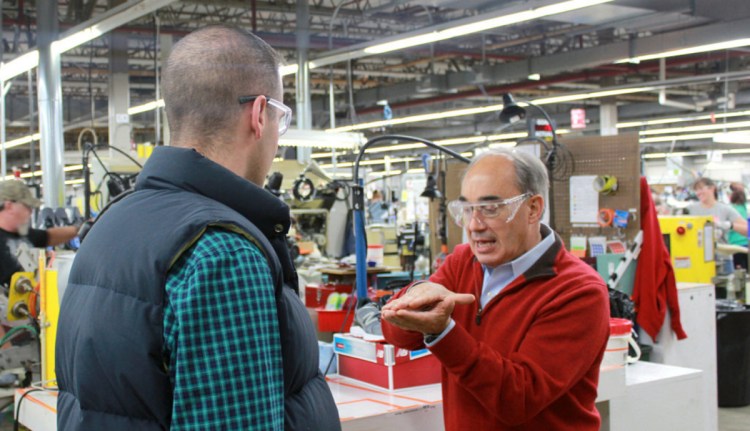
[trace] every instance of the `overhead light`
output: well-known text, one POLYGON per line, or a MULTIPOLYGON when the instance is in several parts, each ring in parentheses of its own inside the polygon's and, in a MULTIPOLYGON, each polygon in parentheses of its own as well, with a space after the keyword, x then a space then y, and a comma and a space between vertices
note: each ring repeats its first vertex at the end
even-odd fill
POLYGON ((65 182, 65 185, 73 185, 82 184, 86 181, 82 178, 78 179, 70 180, 66 180, 65 182))
POLYGON ((740 116, 746 116, 750 115, 750 110, 749 110, 735 112, 719 113, 682 117, 674 117, 651 120, 636 121, 617 123, 616 127, 619 129, 624 128, 629 128, 663 124, 670 124, 674 123, 695 121, 716 119, 737 117, 740 116))
POLYGON ((165 107, 164 99, 158 99, 158 100, 150 102, 140 105, 133 107, 128 108, 128 114, 132 116, 138 114, 154 110, 161 107, 165 107))
POLYGON ((466 108, 448 111, 444 111, 435 113, 423 114, 388 120, 382 120, 339 127, 330 129, 326 129, 326 132, 346 132, 356 130, 361 130, 396 125, 435 120, 437 119, 450 118, 462 116, 473 115, 501 110, 503 106, 502 104, 471 108, 466 108))
POLYGON ((466 22, 472 19, 461 20, 450 27, 419 34, 414 34, 391 41, 364 48, 364 54, 379 54, 454 38, 520 23, 549 16, 606 3, 613 0, 571 0, 527 10, 472 22, 466 22))
POLYGON ((298 68, 299 68, 298 64, 288 64, 290 65, 285 65, 280 67, 279 70, 280 75, 283 76, 294 74, 298 73, 298 68))
POLYGON ((641 143, 647 143, 666 142, 688 140, 708 139, 712 139, 715 133, 699 133, 697 134, 671 135, 667 136, 660 136, 648 138, 640 138, 639 141, 641 143))
POLYGON ((306 147, 336 149, 355 149, 366 142, 363 134, 359 133, 334 133, 327 131, 304 129, 289 129, 286 134, 279 138, 279 146, 306 147))
MULTIPOLYGON (((176 0, 142 0, 123 3, 69 30, 58 40, 52 42, 51 47, 54 53, 58 55, 90 41, 122 25, 135 20, 175 1, 176 0)), ((39 62, 39 50, 34 49, 3 65, 0 69, 0 80, 8 81, 38 66, 39 62)))
POLYGON ((95 25, 76 32, 59 40, 52 42, 51 47, 54 54, 59 55, 99 37, 103 34, 98 25, 95 25))
POLYGON ((660 53, 640 56, 619 60, 614 63, 639 63, 643 61, 651 60, 655 59, 686 55, 704 52, 716 51, 741 47, 750 46, 750 38, 744 38, 733 40, 697 46, 675 50, 667 51, 660 53))
POLYGON ((743 144, 750 145, 750 132, 744 131, 746 132, 737 132, 719 133, 715 134, 713 138, 713 142, 717 143, 738 144, 743 144))
MULTIPOLYGON (((359 163, 361 167, 362 166, 385 165, 386 161, 385 159, 374 159, 372 160, 364 160, 359 163)), ((420 159, 416 157, 409 157, 407 158, 390 158, 388 163, 395 164, 393 163, 416 162, 420 160, 420 159)), ((337 168, 342 168, 353 167, 355 163, 353 162, 343 162, 335 164, 337 168)), ((334 168, 333 164, 320 164, 319 166, 322 168, 334 168)), ((422 169, 420 172, 424 172, 422 169)))
MULTIPOLYGON (((518 132, 516 133, 510 133, 495 135, 487 135, 473 136, 440 140, 435 140, 434 143, 443 146, 449 146, 467 144, 487 142, 487 143, 501 140, 516 139, 528 136, 528 132, 518 132)), ((368 148, 368 153, 372 153, 398 151, 421 148, 425 146, 421 144, 400 144, 396 145, 384 146, 368 148)))
MULTIPOLYGON (((658 153, 651 153, 642 155, 642 159, 655 159, 671 157, 692 156, 705 156, 707 153, 707 151, 691 151, 689 152, 658 153)), ((750 154, 750 149, 730 149, 726 150, 712 150, 713 153, 721 154, 723 155, 730 154, 750 154)))
POLYGON ((500 148, 505 147, 503 148, 513 147, 517 145, 518 144, 514 141, 510 142, 500 142, 491 144, 487 147, 492 148, 500 148))
POLYGON ((531 102, 540 105, 558 103, 581 100, 606 97, 627 94, 652 91, 656 89, 655 87, 637 87, 633 88, 625 88, 592 92, 574 94, 559 96, 536 99, 531 102))
POLYGON ((672 133, 677 133, 692 132, 714 130, 736 128, 743 128, 750 127, 750 121, 745 121, 741 122, 712 124, 706 125, 689 126, 647 130, 639 131, 639 134, 645 136, 672 133))
POLYGON ((539 81, 541 79, 541 75, 537 73, 533 73, 535 74, 529 74, 527 78, 529 80, 535 81, 539 81))
MULTIPOLYGON (((44 172, 41 170, 37 170, 32 172, 27 172, 20 174, 20 178, 24 179, 29 178, 33 176, 41 176, 44 172)), ((83 169, 83 165, 81 163, 76 165, 69 165, 64 167, 63 170, 65 172, 70 172, 79 171, 83 169)), ((3 180, 8 180, 16 178, 15 175, 7 175, 3 177, 3 180)))
POLYGON ((0 78, 3 82, 8 81, 17 76, 27 72, 38 66, 39 58, 39 52, 36 50, 21 55, 6 63, 4 62, 0 67, 0 78))
POLYGON ((704 152, 675 152, 671 153, 652 153, 644 154, 640 157, 643 159, 655 159, 671 157, 693 156, 705 154, 704 152))
POLYGON ((26 136, 5 142, 4 147, 6 150, 12 148, 27 144, 36 141, 40 140, 42 134, 38 133, 34 133, 36 134, 26 136))
POLYGON ((373 45, 359 44, 329 53, 327 56, 314 59, 309 62, 309 68, 312 69, 370 55, 383 53, 426 44, 519 23, 609 2, 613 0, 574 0, 554 3, 550 1, 543 1, 527 2, 512 9, 505 9, 482 15, 440 24, 416 31, 391 37, 380 43, 373 45), (534 8, 529 8, 529 4, 541 4, 546 6, 534 8))

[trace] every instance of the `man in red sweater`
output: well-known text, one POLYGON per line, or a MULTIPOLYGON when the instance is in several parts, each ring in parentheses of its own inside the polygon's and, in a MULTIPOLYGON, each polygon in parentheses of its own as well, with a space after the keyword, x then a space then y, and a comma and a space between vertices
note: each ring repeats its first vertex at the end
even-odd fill
POLYGON ((493 150, 479 156, 470 165, 462 183, 460 199, 449 204, 449 209, 458 224, 466 229, 468 244, 459 245, 430 280, 403 289, 382 310, 384 336, 391 343, 411 350, 427 346, 442 364, 444 418, 447 431, 472 430, 599 430, 600 417, 595 407, 600 364, 609 336, 608 294, 604 282, 596 272, 566 250, 558 235, 541 222, 548 188, 547 170, 539 159, 527 153, 509 150, 493 150))

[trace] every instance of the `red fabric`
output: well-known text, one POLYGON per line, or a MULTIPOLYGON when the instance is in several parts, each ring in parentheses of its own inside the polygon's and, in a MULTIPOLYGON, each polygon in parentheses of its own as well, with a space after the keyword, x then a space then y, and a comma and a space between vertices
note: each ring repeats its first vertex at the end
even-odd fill
POLYGON ((641 228, 643 232, 643 243, 638 260, 634 284, 633 299, 637 313, 636 321, 640 326, 655 341, 664 322, 666 310, 669 309, 671 320, 671 327, 679 340, 687 338, 680 321, 680 313, 674 272, 670 256, 663 239, 650 189, 645 177, 641 177, 641 228))
MULTIPOLYGON (((600 418, 595 406, 600 363, 608 340, 609 326, 608 294, 601 277, 577 258, 568 253, 558 237, 555 245, 521 277, 502 290, 481 312, 481 322, 477 324, 478 303, 457 306, 452 314, 457 326, 429 350, 441 361, 444 416, 446 431, 483 430, 569 430, 574 431, 599 430, 600 418)), ((460 245, 430 279, 458 292, 478 294, 482 289, 483 273, 481 265, 475 260, 468 245, 460 245)), ((411 349, 424 347, 422 334, 402 330, 383 320, 383 329, 386 340, 395 345, 411 349)))

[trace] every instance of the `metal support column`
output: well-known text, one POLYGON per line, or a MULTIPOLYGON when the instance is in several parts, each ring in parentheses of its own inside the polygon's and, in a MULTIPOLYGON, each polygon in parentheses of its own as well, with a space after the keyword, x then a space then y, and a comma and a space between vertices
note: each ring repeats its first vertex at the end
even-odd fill
MULTIPOLYGON (((127 35, 120 33, 111 33, 109 36, 110 40, 108 101, 109 145, 127 152, 131 151, 131 125, 128 110, 130 104, 129 79, 128 68, 127 35)), ((110 158, 116 153, 110 151, 110 158)))
POLYGON ((618 135, 618 130, 616 126, 618 119, 617 104, 613 102, 611 103, 602 103, 599 110, 600 120, 600 135, 603 136, 618 135))
MULTIPOLYGON (((309 72, 308 59, 310 42, 309 5, 307 0, 297 0, 296 17, 296 21, 298 25, 296 36, 298 69, 296 76, 296 100, 297 128, 301 130, 312 129, 312 110, 310 96, 311 92, 309 78, 309 72)), ((297 160, 305 164, 311 160, 312 149, 309 147, 297 147, 297 160)))
MULTIPOLYGON (((166 64, 167 59, 172 50, 174 39, 171 34, 161 34, 159 41, 160 47, 159 53, 160 57, 159 63, 163 71, 166 64)), ((161 116, 162 140, 164 145, 170 145, 170 141, 171 137, 165 109, 161 108, 158 111, 161 116)))
POLYGON ((64 150, 62 108, 60 55, 52 50, 52 42, 58 38, 59 31, 58 24, 58 8, 57 1, 49 0, 37 0, 37 19, 39 59, 38 78, 37 82, 38 91, 39 128, 41 135, 40 150, 43 176, 43 202, 47 207, 56 208, 64 206, 64 163, 63 156, 64 150))

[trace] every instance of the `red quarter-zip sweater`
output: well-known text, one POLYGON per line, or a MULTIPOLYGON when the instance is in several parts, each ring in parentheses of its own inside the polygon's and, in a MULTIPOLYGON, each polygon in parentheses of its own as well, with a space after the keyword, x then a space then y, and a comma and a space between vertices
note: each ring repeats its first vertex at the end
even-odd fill
MULTIPOLYGON (((599 430, 600 418, 595 406, 600 365, 609 335, 609 305, 606 285, 596 272, 565 249, 557 235, 554 245, 525 273, 506 287, 480 311, 478 300, 471 305, 458 305, 453 312, 456 327, 430 349, 442 365, 442 384, 444 416, 446 431, 473 430, 567 430, 576 431, 599 430)), ((484 270, 474 257, 468 245, 459 245, 430 280, 457 292, 474 294, 480 298, 484 270)), ((402 330, 383 320, 383 329, 386 341, 411 350, 424 347, 422 333, 402 330)))

